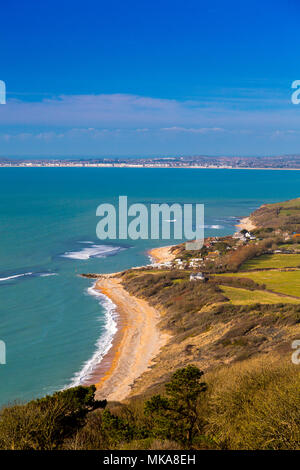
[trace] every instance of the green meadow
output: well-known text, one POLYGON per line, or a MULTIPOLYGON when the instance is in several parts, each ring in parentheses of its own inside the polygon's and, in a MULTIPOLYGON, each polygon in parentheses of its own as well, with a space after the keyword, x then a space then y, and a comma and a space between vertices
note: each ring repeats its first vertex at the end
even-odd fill
POLYGON ((259 303, 262 304, 296 303, 300 303, 300 298, 299 300, 286 297, 282 297, 282 296, 261 290, 253 290, 253 291, 246 289, 227 286, 220 286, 226 297, 227 297, 233 305, 246 305, 259 303))
POLYGON ((241 267, 241 271, 246 271, 254 269, 277 268, 300 267, 300 254, 274 254, 272 255, 263 255, 252 259, 245 262, 241 267))
POLYGON ((246 278, 251 279, 259 284, 265 284, 266 288, 270 290, 288 295, 297 296, 300 298, 300 270, 294 271, 256 271, 252 272, 226 273, 220 276, 242 278, 246 278))

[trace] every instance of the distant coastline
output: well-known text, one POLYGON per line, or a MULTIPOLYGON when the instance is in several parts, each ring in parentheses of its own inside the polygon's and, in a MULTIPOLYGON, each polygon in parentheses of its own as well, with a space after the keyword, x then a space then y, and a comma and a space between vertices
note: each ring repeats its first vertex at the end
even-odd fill
POLYGON ((219 166, 181 165, 183 166, 161 165, 148 165, 112 164, 46 164, 26 164, 22 165, 2 164, 0 162, 0 168, 135 168, 146 169, 144 168, 159 169, 203 169, 212 170, 210 169, 219 170, 271 170, 276 171, 280 170, 289 171, 299 171, 300 167, 241 167, 219 166))
POLYGON ((52 158, 42 158, 0 157, 0 167, 23 167, 27 168, 46 167, 53 167, 108 168, 176 168, 199 169, 241 169, 264 170, 300 170, 300 155, 261 156, 256 157, 213 156, 199 155, 198 156, 166 157, 86 157, 68 158, 64 157, 52 158))

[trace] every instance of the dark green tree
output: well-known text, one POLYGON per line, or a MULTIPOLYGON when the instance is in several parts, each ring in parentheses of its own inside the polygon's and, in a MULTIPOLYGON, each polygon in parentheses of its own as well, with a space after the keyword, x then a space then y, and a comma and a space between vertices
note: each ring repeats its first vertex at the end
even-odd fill
POLYGON ((116 445, 122 442, 128 442, 132 440, 135 436, 137 431, 133 423, 123 417, 112 414, 109 410, 105 410, 102 414, 102 432, 106 439, 110 448, 112 448, 116 445))
POLYGON ((187 367, 177 370, 173 375, 170 382, 165 385, 166 396, 156 395, 145 403, 145 413, 149 418, 152 435, 159 438, 175 440, 185 444, 191 445, 196 434, 200 434, 203 426, 203 421, 198 410, 200 396, 206 391, 207 387, 205 383, 200 381, 203 374, 197 367, 191 365, 187 367))

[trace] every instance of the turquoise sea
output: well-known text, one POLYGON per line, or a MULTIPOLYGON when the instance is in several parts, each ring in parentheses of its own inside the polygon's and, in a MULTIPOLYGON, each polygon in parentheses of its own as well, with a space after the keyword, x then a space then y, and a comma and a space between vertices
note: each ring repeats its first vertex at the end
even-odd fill
POLYGON ((0 404, 17 401, 25 401, 60 389, 67 385, 81 383, 109 347, 116 325, 113 305, 102 296, 96 296, 92 288, 92 282, 77 275, 83 272, 112 272, 148 263, 146 250, 152 247, 169 244, 173 241, 148 240, 104 242, 96 238, 96 226, 99 219, 96 215, 96 207, 103 202, 115 203, 119 195, 127 195, 129 202, 155 203, 205 203, 205 236, 232 234, 238 219, 247 215, 263 203, 280 201, 300 196, 300 171, 166 169, 72 168, 0 168, 0 339, 5 342, 7 350, 6 365, 0 365, 0 404))

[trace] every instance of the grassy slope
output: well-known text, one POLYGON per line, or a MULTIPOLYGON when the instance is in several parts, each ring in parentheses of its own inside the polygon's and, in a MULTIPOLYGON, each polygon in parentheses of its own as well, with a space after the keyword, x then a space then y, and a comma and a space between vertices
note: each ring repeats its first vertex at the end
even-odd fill
POLYGON ((281 244, 279 247, 279 249, 284 249, 292 251, 299 250, 300 250, 300 244, 298 243, 292 243, 288 244, 281 244))
POLYGON ((262 206, 251 214, 250 218, 258 228, 265 228, 270 227, 274 229, 279 228, 284 228, 285 230, 296 231, 300 231, 300 198, 292 200, 273 204, 267 204, 262 206))
POLYGON ((291 298, 285 297, 275 294, 270 293, 262 290, 253 290, 253 291, 245 289, 221 285, 221 289, 233 305, 247 305, 254 304, 258 303, 272 305, 270 304, 291 303, 300 303, 300 297, 299 300, 291 298))
POLYGON ((170 340, 157 357, 150 369, 137 380, 132 391, 132 395, 148 395, 159 389, 169 378, 172 371, 189 364, 193 364, 206 371, 222 365, 246 359, 259 354, 264 354, 281 349, 281 353, 290 353, 291 339, 300 334, 300 307, 296 300, 269 294, 247 279, 223 277, 213 277, 206 283, 189 281, 188 273, 181 271, 174 271, 150 273, 144 270, 140 272, 128 271, 122 275, 123 286, 133 295, 144 298, 162 312, 160 327, 162 331, 171 334, 170 340), (236 305, 227 300, 230 296, 224 294, 218 285, 241 289, 251 301, 236 305), (269 304, 252 302, 254 291, 262 298, 268 296, 269 304))
POLYGON ((247 271, 253 269, 275 268, 294 267, 300 267, 300 254, 275 254, 271 255, 263 255, 248 261, 243 264, 240 269, 242 271, 247 271))
MULTIPOLYGON (((271 268, 297 268, 300 264, 300 254, 277 254, 261 256, 245 263, 242 269, 253 269, 253 272, 230 273, 211 276, 206 285, 200 282, 190 283, 187 272, 156 271, 152 274, 141 271, 137 276, 128 273, 123 277, 124 285, 132 294, 143 297, 160 309, 162 316, 160 326, 162 330, 171 334, 171 340, 158 357, 151 370, 146 373, 138 380, 133 389, 133 394, 148 393, 166 381, 171 371, 190 363, 194 363, 204 370, 211 370, 220 365, 248 359, 253 356, 272 351, 289 354, 291 339, 299 336, 300 332, 299 316, 300 287, 300 270, 287 272, 274 271, 254 271, 260 269, 271 268), (258 286, 264 286, 275 293, 271 293, 258 286), (295 296, 299 298, 289 298, 284 295, 295 296)), ((263 234, 263 239, 270 238, 272 247, 274 237, 278 236, 278 228, 290 233, 300 230, 300 198, 282 203, 264 205, 252 214, 251 218, 263 234)), ((186 255, 181 246, 180 258, 186 255)), ((237 257, 239 249, 232 254, 237 257)))
POLYGON ((267 288, 275 292, 282 293, 288 295, 296 296, 300 298, 300 271, 255 271, 253 272, 248 272, 230 273, 222 274, 222 276, 227 277, 243 278, 248 278, 260 284, 265 284, 267 288))

